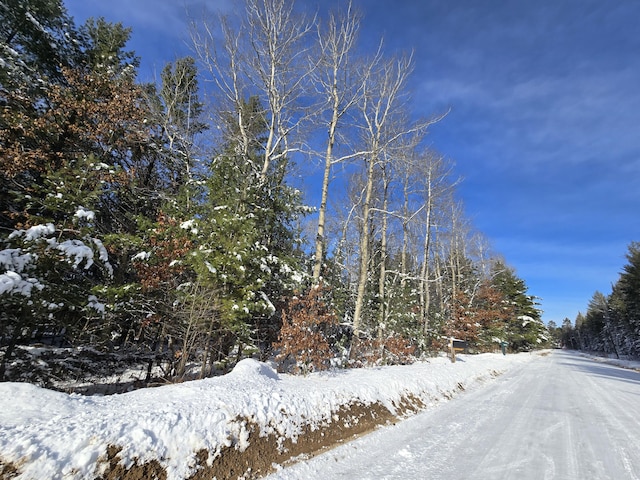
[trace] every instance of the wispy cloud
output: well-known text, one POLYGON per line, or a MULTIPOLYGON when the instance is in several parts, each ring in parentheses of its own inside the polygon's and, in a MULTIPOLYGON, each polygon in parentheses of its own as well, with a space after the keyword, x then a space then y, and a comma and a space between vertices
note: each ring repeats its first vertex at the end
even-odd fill
MULTIPOLYGON (((456 174, 466 178, 459 189, 474 223, 494 242, 496 248, 529 284, 532 294, 544 297, 545 318, 559 320, 563 309, 570 318, 585 307, 594 290, 606 291, 623 265, 626 247, 631 240, 640 240, 640 224, 637 220, 640 207, 640 87, 640 38, 637 21, 640 16, 640 2, 633 0, 539 0, 535 1, 421 0, 354 0, 364 14, 361 33, 362 49, 374 48, 383 34, 388 52, 413 50, 416 66, 413 76, 413 106, 416 116, 428 116, 452 108, 451 114, 432 128, 429 143, 457 164, 456 174)), ((76 16, 102 16, 134 27, 131 46, 142 58, 142 80, 152 80, 166 62, 189 52, 188 22, 219 11, 231 13, 240 3, 233 0, 65 0, 76 16)), ((342 0, 295 0, 299 8, 311 12, 345 4, 342 0)))
POLYGON ((476 145, 484 151, 495 146, 501 150, 516 149, 518 157, 529 156, 528 166, 552 162, 581 163, 591 161, 609 162, 612 157, 640 167, 638 152, 638 124, 640 108, 640 95, 637 88, 637 77, 630 68, 623 71, 594 73, 590 75, 577 74, 563 77, 544 75, 535 72, 528 78, 515 83, 507 83, 498 79, 485 79, 469 80, 456 76, 425 80, 420 83, 417 97, 426 99, 441 108, 446 105, 451 106, 458 122, 454 127, 465 129, 476 145), (497 128, 503 132, 497 139, 494 133, 497 128))
POLYGON ((640 170, 637 127, 640 121, 640 93, 637 87, 640 58, 637 53, 640 47, 634 19, 640 15, 640 4, 628 0, 611 4, 586 0, 578 5, 570 1, 547 2, 456 2, 455 6, 437 8, 433 2, 422 2, 421 12, 408 12, 410 2, 399 1, 408 14, 423 20, 423 29, 414 29, 414 38, 422 52, 417 55, 416 98, 420 98, 425 109, 453 107, 449 124, 463 136, 461 141, 469 143, 471 152, 496 152, 484 160, 491 163, 511 158, 522 159, 521 166, 533 172, 559 162, 572 166, 590 162, 610 162, 612 158, 624 163, 626 169, 640 170))

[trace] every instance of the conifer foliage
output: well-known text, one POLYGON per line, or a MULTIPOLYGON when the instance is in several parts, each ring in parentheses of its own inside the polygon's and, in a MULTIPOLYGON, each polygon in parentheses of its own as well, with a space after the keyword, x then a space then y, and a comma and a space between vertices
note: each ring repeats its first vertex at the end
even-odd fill
POLYGON ((561 342, 565 347, 614 355, 618 357, 624 356, 639 357, 640 351, 640 243, 632 242, 628 247, 628 251, 626 257, 627 261, 617 281, 614 285, 610 294, 606 295, 598 291, 594 293, 589 303, 585 314, 579 313, 573 325, 569 319, 565 320, 562 327, 561 342))
MULTIPOLYGON (((354 366, 406 363, 435 352, 450 335, 467 340, 475 352, 493 350, 497 341, 508 341, 514 351, 543 346, 545 333, 536 304, 514 272, 501 264, 486 272, 490 260, 462 215, 449 163, 424 146, 427 128, 441 116, 428 121, 410 121, 407 81, 412 69, 412 56, 387 56, 382 48, 368 59, 356 55, 360 16, 349 6, 323 26, 318 17, 299 17, 292 1, 246 0, 234 19, 195 23, 192 35, 196 56, 176 59, 163 68, 158 85, 137 82, 139 59, 127 46, 132 29, 98 18, 77 27, 60 0, 4 0, 0 10, 0 379, 12 378, 7 368, 17 347, 37 342, 133 356, 146 365, 146 382, 154 376, 173 381, 216 374, 243 357, 276 358, 282 369, 303 373, 325 369, 331 365, 354 366), (316 156, 326 166, 317 228, 304 224, 313 209, 303 204, 303 192, 293 187, 296 163, 313 172, 316 156), (341 189, 330 189, 330 177, 340 177, 341 189), (207 100, 202 100, 201 82, 207 82, 207 100), (339 198, 345 184, 350 197, 339 198), (313 144, 326 137, 324 148, 313 144), (303 233, 316 230, 314 240, 303 233)), ((606 338, 622 349, 622 333, 637 330, 636 271, 631 265, 608 303, 607 318, 617 320, 606 338)), ((637 264, 637 247, 629 258, 637 264)))

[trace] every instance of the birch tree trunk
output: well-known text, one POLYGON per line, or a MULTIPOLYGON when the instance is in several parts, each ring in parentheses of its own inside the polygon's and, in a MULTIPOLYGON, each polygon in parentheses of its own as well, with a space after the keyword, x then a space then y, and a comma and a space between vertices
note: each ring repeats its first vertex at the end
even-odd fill
MULTIPOLYGON (((359 337, 367 283, 369 276, 369 264, 370 254, 369 247, 371 240, 368 228, 371 218, 372 196, 374 188, 376 166, 384 157, 384 152, 405 136, 422 128, 416 125, 402 129, 397 128, 399 124, 395 115, 402 111, 405 84, 412 67, 411 58, 401 58, 383 62, 377 56, 363 73, 362 95, 359 107, 362 123, 362 134, 368 153, 364 158, 366 166, 366 184, 362 208, 359 272, 353 321, 353 335, 355 340, 359 337)), ((354 345, 352 344, 352 358, 354 353, 354 345)))
POLYGON ((385 292, 386 278, 387 250, 388 209, 389 205, 389 192, 390 178, 388 164, 381 165, 382 189, 382 212, 381 210, 382 221, 380 233, 380 266, 378 284, 379 310, 378 327, 378 338, 382 337, 387 315, 387 304, 388 300, 385 292))
MULTIPOLYGON (((360 332, 360 326, 369 271, 370 243, 370 217, 374 180, 374 173, 376 161, 375 156, 367 160, 366 186, 362 209, 359 261, 359 274, 357 284, 356 298, 353 321, 353 335, 354 339, 358 339, 360 332)), ((378 152, 375 146, 373 152, 378 152)))
POLYGON ((422 257, 420 277, 420 313, 423 325, 423 332, 427 332, 429 328, 429 318, 431 306, 431 254, 434 237, 435 215, 437 206, 446 195, 450 195, 457 182, 449 180, 451 170, 442 157, 431 151, 426 151, 420 158, 419 172, 421 178, 424 178, 423 190, 424 206, 424 232, 422 250, 422 257))
POLYGON ((425 219, 422 263, 420 275, 420 314, 423 326, 424 334, 428 329, 428 318, 430 306, 430 288, 429 284, 430 272, 430 253, 432 225, 432 216, 434 200, 432 177, 433 170, 429 167, 427 170, 426 187, 425 219))
POLYGON ((400 277, 401 290, 405 290, 408 273, 408 259, 409 237, 410 234, 409 229, 410 220, 409 205, 411 170, 409 168, 405 168, 403 179, 403 197, 402 220, 402 241, 401 254, 400 277))
POLYGON ((358 92, 353 87, 353 76, 350 55, 359 29, 360 17, 353 12, 351 4, 349 4, 346 13, 340 18, 335 14, 330 15, 326 32, 319 32, 319 42, 322 55, 321 66, 318 70, 317 81, 320 90, 325 97, 329 115, 327 141, 324 159, 324 167, 320 206, 318 214, 318 223, 315 241, 315 253, 313 267, 313 283, 317 285, 320 281, 326 245, 325 230, 329 185, 331 175, 332 165, 345 159, 334 159, 334 149, 339 121, 356 102, 358 92))

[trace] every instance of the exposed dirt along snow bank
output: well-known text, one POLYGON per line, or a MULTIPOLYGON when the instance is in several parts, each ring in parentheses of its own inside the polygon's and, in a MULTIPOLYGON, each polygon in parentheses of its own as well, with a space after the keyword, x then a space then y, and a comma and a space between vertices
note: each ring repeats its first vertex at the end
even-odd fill
POLYGON ((220 377, 105 397, 85 397, 46 390, 27 384, 7 383, 0 386, 0 478, 41 479, 149 479, 256 478, 271 471, 274 463, 281 464, 302 455, 308 455, 346 439, 420 410, 531 359, 532 354, 508 355, 485 354, 477 356, 463 356, 454 364, 444 357, 413 365, 337 371, 300 377, 277 374, 269 365, 252 360, 242 360, 230 374, 220 377))

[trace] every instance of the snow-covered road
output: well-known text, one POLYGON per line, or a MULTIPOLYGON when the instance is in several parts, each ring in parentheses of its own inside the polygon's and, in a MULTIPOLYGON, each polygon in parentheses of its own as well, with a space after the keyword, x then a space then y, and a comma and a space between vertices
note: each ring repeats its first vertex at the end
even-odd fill
POLYGON ((523 480, 558 479, 567 480, 640 479, 640 373, 599 362, 567 352, 555 351, 513 369, 495 381, 459 396, 451 401, 393 426, 381 428, 369 435, 334 449, 313 459, 299 463, 270 476, 269 480, 314 479, 421 479, 512 479, 523 480))

